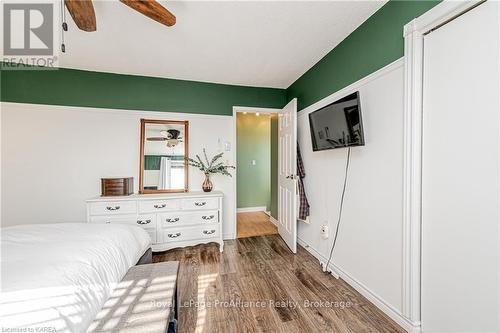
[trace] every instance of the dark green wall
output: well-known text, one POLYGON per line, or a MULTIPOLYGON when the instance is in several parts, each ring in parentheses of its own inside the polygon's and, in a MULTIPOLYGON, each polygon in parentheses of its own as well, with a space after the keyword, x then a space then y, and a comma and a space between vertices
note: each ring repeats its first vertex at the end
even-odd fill
POLYGON ((1 72, 1 85, 0 100, 10 102, 96 107, 122 109, 231 115, 233 105, 279 108, 296 96, 300 110, 364 77, 403 56, 404 43, 402 34, 404 24, 436 5, 440 1, 392 1, 388 2, 286 90, 228 85, 179 80, 65 69, 53 70, 5 70, 1 72))
POLYGON ((298 109, 300 110, 370 74, 403 56, 404 48, 403 29, 404 25, 436 5, 440 1, 389 1, 323 58, 290 86, 287 90, 287 101, 298 97, 298 109))
POLYGON ((232 115, 232 107, 236 105, 262 107, 282 107, 285 103, 286 93, 284 89, 261 88, 208 83, 180 80, 97 72, 68 69, 56 70, 1 70, 1 101, 10 102, 58 105, 154 111, 160 111, 226 115, 232 115))

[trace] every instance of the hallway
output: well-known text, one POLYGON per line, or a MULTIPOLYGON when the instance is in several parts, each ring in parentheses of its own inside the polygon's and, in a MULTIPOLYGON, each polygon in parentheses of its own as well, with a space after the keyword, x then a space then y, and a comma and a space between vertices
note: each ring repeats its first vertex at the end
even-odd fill
POLYGON ((256 236, 271 235, 278 233, 277 227, 270 221, 270 217, 264 212, 243 212, 237 214, 237 238, 243 238, 256 236))

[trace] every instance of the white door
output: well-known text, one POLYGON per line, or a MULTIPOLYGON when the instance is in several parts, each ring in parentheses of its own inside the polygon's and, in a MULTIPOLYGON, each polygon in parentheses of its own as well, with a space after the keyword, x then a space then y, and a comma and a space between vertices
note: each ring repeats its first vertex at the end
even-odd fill
POLYGON ((499 234, 499 160, 500 156, 499 133, 499 92, 500 8, 499 3, 492 1, 482 4, 425 36, 424 43, 422 209, 422 331, 426 333, 457 332, 499 332, 499 258, 498 254, 499 234))
POLYGON ((297 192, 296 188, 297 184, 296 168, 297 140, 297 99, 293 99, 279 112, 278 127, 278 136, 279 138, 278 151, 278 229, 280 235, 293 253, 296 253, 297 233, 297 192))

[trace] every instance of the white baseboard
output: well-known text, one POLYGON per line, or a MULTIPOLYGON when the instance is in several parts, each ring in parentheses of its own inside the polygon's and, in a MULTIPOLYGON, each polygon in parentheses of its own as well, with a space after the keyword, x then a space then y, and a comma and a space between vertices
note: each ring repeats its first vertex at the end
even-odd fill
POLYGON ((223 235, 223 240, 232 240, 236 239, 236 235, 233 233, 226 233, 224 234, 223 235))
POLYGON ((408 331, 410 333, 422 333, 421 324, 419 321, 418 323, 414 323, 408 331))
MULTIPOLYGON (((416 322, 414 323, 402 315, 402 313, 386 302, 382 298, 344 270, 330 261, 329 269, 334 277, 341 278, 352 287, 361 294, 404 329, 408 332, 413 333, 420 333, 421 329, 420 322, 416 322)), ((321 266, 321 270, 329 259, 323 255, 316 249, 308 244, 303 239, 297 238, 298 244, 302 246, 316 258, 320 261, 321 266)))
POLYGON ((269 215, 270 219, 270 223, 271 222, 276 226, 278 226, 278 220, 276 220, 273 216, 269 215))
POLYGON ((259 206, 257 207, 253 207, 237 208, 237 211, 238 213, 243 212, 265 212, 267 211, 267 207, 265 206, 259 206))
MULTIPOLYGON (((317 250, 313 247, 308 244, 300 238, 297 238, 297 243, 303 247, 317 259, 318 259, 320 263, 320 267, 318 267, 324 271, 325 271, 324 267, 326 264, 328 260, 328 258, 324 256, 317 250)), ((329 270, 334 277, 338 279, 340 277, 339 276, 337 272, 331 262, 330 262, 329 266, 329 270)))

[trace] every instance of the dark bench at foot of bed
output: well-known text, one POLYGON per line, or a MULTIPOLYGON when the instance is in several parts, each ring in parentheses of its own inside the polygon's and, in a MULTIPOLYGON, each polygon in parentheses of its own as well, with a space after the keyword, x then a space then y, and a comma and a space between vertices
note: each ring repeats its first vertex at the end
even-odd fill
POLYGON ((90 326, 88 332, 132 332, 159 333, 172 332, 169 328, 169 324, 175 321, 176 315, 176 285, 179 262, 163 262, 159 263, 142 265, 131 267, 120 284, 116 288, 101 310, 96 318, 90 326))
POLYGON ((137 263, 136 264, 136 265, 151 264, 152 262, 152 250, 150 247, 141 257, 137 263))

